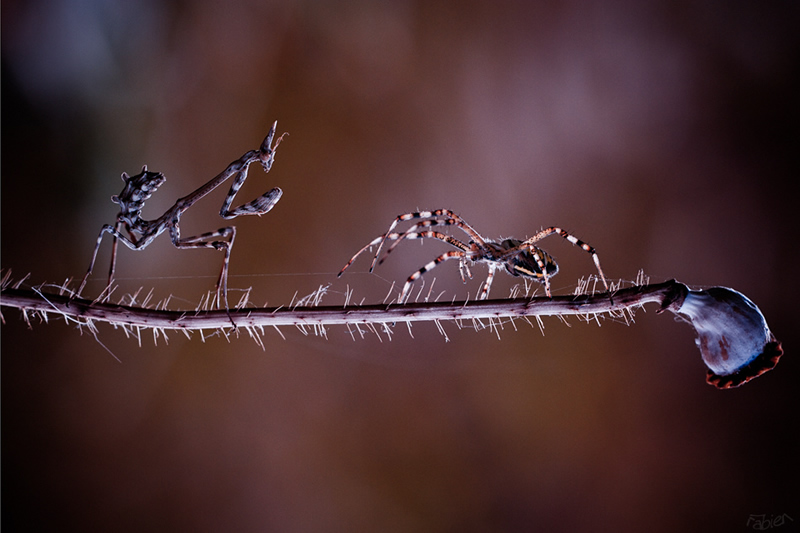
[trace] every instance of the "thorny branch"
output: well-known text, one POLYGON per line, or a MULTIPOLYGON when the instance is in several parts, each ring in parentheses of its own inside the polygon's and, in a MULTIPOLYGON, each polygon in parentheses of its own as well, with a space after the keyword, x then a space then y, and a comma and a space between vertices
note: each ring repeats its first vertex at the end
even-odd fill
POLYGON ((340 324, 385 323, 445 320, 460 321, 478 319, 567 315, 590 315, 615 312, 653 302, 668 307, 681 293, 674 294, 683 285, 673 281, 665 283, 627 288, 615 292, 590 295, 503 299, 468 302, 432 302, 397 305, 329 306, 307 306, 186 311, 161 310, 76 299, 70 299, 69 295, 46 294, 38 291, 22 289, 7 289, 2 292, 2 305, 29 311, 55 313, 75 320, 107 322, 118 325, 175 330, 193 330, 241 327, 288 326, 323 326, 340 324))
POLYGON ((697 332, 697 345, 708 368, 707 381, 719 388, 736 387, 772 369, 784 351, 771 333, 762 314, 754 304, 742 294, 730 289, 718 287, 695 292, 676 280, 655 284, 639 285, 596 294, 453 302, 426 302, 397 305, 393 304, 328 306, 319 305, 324 288, 304 299, 297 306, 266 308, 237 307, 233 309, 181 311, 109 303, 75 298, 70 294, 53 294, 42 292, 39 288, 19 289, 20 283, 11 286, 6 279, 0 296, 0 306, 19 308, 28 324, 32 314, 46 320, 49 313, 59 315, 67 321, 96 332, 95 322, 107 322, 141 339, 141 329, 153 329, 155 339, 159 331, 166 336, 166 330, 193 331, 220 331, 225 334, 243 329, 263 348, 264 327, 293 326, 306 333, 307 329, 324 336, 328 325, 346 325, 362 334, 362 326, 374 332, 382 331, 390 336, 395 323, 406 323, 409 329, 413 321, 434 321, 443 334, 442 321, 454 321, 459 327, 466 324, 496 329, 503 319, 575 315, 591 320, 601 315, 624 318, 632 316, 634 310, 650 303, 659 304, 658 312, 671 311, 692 324, 697 332))

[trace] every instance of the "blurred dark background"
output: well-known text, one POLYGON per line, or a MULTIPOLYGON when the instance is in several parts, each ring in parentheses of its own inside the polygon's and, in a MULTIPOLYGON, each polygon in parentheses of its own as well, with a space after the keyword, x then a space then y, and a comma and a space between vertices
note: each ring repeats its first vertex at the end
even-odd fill
MULTIPOLYGON (((751 515, 782 516, 800 524, 798 449, 796 318, 798 248, 797 193, 800 110, 800 9, 796 2, 347 2, 9 0, 2 3, 2 267, 37 284, 82 277, 99 227, 114 220, 120 172, 137 173, 144 163, 168 178, 143 211, 151 219, 261 142, 274 119, 287 136, 268 177, 255 168, 237 201, 247 201, 276 185, 284 189, 282 201, 265 217, 239 218, 231 265, 232 300, 249 286, 255 304, 283 305, 330 283, 325 303, 339 304, 350 287, 355 301, 380 302, 391 286, 444 250, 440 242, 405 243, 371 276, 365 256, 339 281, 334 276, 351 255, 405 211, 449 207, 488 237, 524 237, 547 225, 561 225, 596 247, 609 278, 633 280, 641 268, 654 281, 676 278, 693 286, 729 285, 759 304, 787 353, 776 370, 739 389, 721 392, 704 383, 705 371, 689 327, 650 310, 636 314, 636 324, 545 321, 544 334, 527 324, 495 333, 446 326, 448 343, 431 323, 397 327, 393 338, 351 338, 346 328, 330 328, 325 340, 290 329, 266 332, 264 352, 250 338, 142 338, 142 344, 103 324, 96 339, 59 320, 27 327, 16 310, 3 308, 2 345, 2 521, 9 530, 218 531, 619 531, 752 530, 751 515)), ((222 257, 214 251, 178 251, 164 235, 143 252, 120 251, 118 294, 153 289, 156 300, 173 294, 172 308, 192 308, 213 284, 222 257)), ((555 237, 542 243, 563 267, 553 286, 562 295, 595 270, 588 256, 555 237)), ((487 269, 474 266, 475 279, 463 286, 454 263, 425 275, 448 300, 474 294, 487 269)), ((181 224, 185 236, 224 226, 217 214, 227 186, 188 211, 181 224)), ((102 290, 110 246, 105 242, 88 294, 102 290)), ((492 296, 505 297, 517 281, 499 273, 492 296)))

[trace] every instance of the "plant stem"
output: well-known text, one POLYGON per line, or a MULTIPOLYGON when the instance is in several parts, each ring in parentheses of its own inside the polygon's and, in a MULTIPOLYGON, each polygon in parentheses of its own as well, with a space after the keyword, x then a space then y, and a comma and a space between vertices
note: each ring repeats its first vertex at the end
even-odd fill
POLYGON ((172 330, 194 330, 239 327, 292 326, 322 326, 340 324, 381 323, 447 320, 464 320, 518 317, 570 315, 589 315, 621 311, 651 303, 658 303, 662 309, 679 308, 688 289, 685 285, 673 280, 664 283, 626 288, 614 292, 589 295, 521 298, 449 303, 443 302, 412 303, 401 305, 329 306, 257 308, 188 311, 160 310, 98 302, 61 295, 43 293, 35 290, 10 288, 3 290, 0 305, 40 313, 55 313, 76 321, 96 321, 128 326, 172 330))

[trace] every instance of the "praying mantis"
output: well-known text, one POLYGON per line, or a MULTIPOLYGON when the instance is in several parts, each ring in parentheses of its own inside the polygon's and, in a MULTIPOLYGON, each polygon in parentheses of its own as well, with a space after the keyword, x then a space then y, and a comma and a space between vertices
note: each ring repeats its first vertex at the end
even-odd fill
POLYGON ((124 172, 121 177, 126 184, 119 195, 112 196, 111 201, 121 206, 114 225, 107 224, 103 226, 97 238, 89 267, 75 296, 80 296, 94 268, 104 234, 109 233, 113 239, 107 289, 111 287, 114 279, 118 241, 132 250, 143 250, 161 234, 167 230, 174 247, 182 249, 212 248, 224 252, 221 270, 215 289, 219 305, 221 290, 225 307, 228 308, 227 291, 228 268, 231 251, 236 235, 236 228, 232 226, 190 237, 182 237, 180 231, 180 218, 185 211, 231 178, 233 182, 220 210, 220 216, 226 220, 245 215, 263 215, 270 211, 282 196, 282 189, 275 187, 252 201, 231 209, 234 198, 246 180, 249 166, 256 161, 260 162, 265 172, 269 172, 273 164, 276 150, 286 133, 275 139, 276 120, 258 150, 249 151, 229 165, 225 170, 191 193, 179 199, 164 214, 153 220, 144 220, 140 214, 145 203, 166 180, 162 173, 149 171, 145 165, 138 175, 130 176, 124 172))

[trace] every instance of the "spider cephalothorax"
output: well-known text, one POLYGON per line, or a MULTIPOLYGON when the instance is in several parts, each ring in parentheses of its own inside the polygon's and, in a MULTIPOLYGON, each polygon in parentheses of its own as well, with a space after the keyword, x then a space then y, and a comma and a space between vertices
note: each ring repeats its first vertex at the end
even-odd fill
POLYGON ((447 209, 434 210, 398 215, 386 233, 373 240, 355 254, 340 272, 340 277, 359 255, 371 247, 378 245, 370 271, 379 263, 404 239, 432 238, 443 241, 458 249, 442 254, 412 274, 407 280, 397 301, 403 303, 408 300, 412 283, 422 275, 444 261, 458 258, 462 279, 469 275, 467 263, 479 262, 488 263, 489 273, 480 295, 480 299, 487 299, 496 268, 502 268, 511 275, 529 278, 544 283, 546 296, 551 296, 549 278, 558 273, 558 266, 552 256, 533 244, 550 235, 557 234, 592 255, 597 270, 604 287, 609 289, 594 248, 558 227, 550 227, 542 230, 524 241, 511 238, 495 241, 485 239, 458 215, 447 209), (450 235, 429 229, 433 226, 452 226, 460 228, 472 239, 466 244, 450 235), (398 223, 414 219, 423 219, 401 233, 393 231, 398 223), (386 240, 395 240, 379 261, 382 246, 386 240))
POLYGON ((126 223, 131 227, 139 227, 141 222, 141 211, 144 204, 151 196, 167 179, 161 173, 148 171, 146 166, 144 166, 141 173, 131 177, 126 173, 122 173, 122 180, 126 183, 120 194, 111 197, 111 201, 120 205, 120 212, 117 218, 121 222, 126 223))

